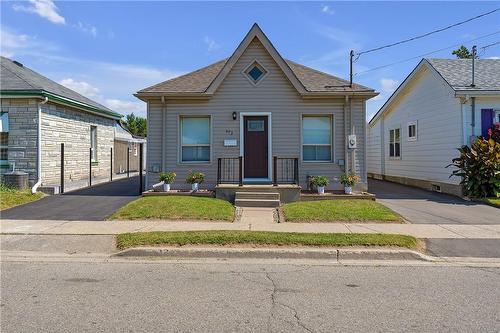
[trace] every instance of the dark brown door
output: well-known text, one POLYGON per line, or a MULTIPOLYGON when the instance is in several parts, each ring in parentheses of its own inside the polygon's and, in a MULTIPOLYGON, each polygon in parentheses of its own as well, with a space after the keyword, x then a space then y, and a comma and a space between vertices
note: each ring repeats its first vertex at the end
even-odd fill
POLYGON ((265 116, 244 116, 244 178, 268 178, 268 118, 265 116))

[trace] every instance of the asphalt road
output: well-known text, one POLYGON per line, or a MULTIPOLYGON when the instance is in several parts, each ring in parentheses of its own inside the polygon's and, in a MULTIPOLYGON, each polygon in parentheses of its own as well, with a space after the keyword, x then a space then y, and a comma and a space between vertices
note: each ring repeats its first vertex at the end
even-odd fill
POLYGON ((369 186, 368 190, 376 195, 378 201, 400 214, 408 221, 413 224, 500 224, 500 209, 479 203, 470 202, 454 196, 432 192, 421 189, 381 180, 369 179, 369 186))
POLYGON ((119 263, 35 262, 3 262, 2 266, 1 305, 2 312, 1 321, 2 332, 424 332, 499 332, 500 326, 500 268, 446 267, 364 267, 314 266, 299 264, 204 263, 134 262, 119 263))
POLYGON ((97 185, 92 187, 65 193, 61 195, 48 196, 40 200, 20 206, 11 208, 0 213, 2 219, 43 220, 104 220, 118 209, 139 196, 139 176, 128 178, 97 185))

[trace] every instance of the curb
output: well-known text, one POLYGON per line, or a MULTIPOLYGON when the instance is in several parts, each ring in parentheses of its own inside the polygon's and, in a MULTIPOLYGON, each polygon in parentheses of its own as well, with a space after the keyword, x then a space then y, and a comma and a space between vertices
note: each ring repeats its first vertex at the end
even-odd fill
POLYGON ((112 255, 112 257, 155 257, 178 258, 240 258, 263 259, 327 259, 337 261, 348 260, 404 260, 435 261, 438 259, 409 249, 393 249, 387 248, 373 249, 339 248, 317 249, 298 249, 290 248, 286 249, 274 248, 232 248, 166 247, 137 247, 123 250, 112 255))

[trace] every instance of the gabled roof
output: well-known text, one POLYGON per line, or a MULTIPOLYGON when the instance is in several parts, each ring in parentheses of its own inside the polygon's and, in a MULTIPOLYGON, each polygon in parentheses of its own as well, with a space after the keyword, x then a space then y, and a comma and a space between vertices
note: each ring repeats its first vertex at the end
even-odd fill
POLYGON ((441 59, 431 58, 429 59, 423 58, 418 64, 399 86, 369 122, 371 126, 385 113, 388 108, 397 98, 402 90, 412 81, 416 74, 424 67, 428 69, 449 86, 452 91, 454 91, 456 96, 460 96, 465 94, 478 95, 500 95, 500 59, 475 59, 474 81, 475 85, 471 87, 472 79, 472 59, 441 59))
POLYGON ((234 52, 230 57, 195 71, 163 82, 141 90, 137 92, 136 97, 152 95, 161 96, 166 95, 175 96, 176 94, 183 95, 212 95, 217 89, 254 38, 257 38, 273 58, 290 82, 297 90, 302 95, 307 95, 320 94, 327 95, 353 93, 365 94, 370 97, 377 96, 374 90, 358 84, 353 84, 351 88, 348 81, 313 69, 299 64, 292 61, 283 59, 257 24, 254 24, 250 30, 234 52))
POLYGON ((54 100, 63 99, 70 103, 72 102, 83 108, 88 107, 89 111, 102 114, 103 116, 121 119, 121 115, 98 103, 32 70, 17 62, 2 56, 0 59, 1 70, 0 71, 0 91, 1 95, 20 95, 24 94, 39 95, 44 97, 52 95, 54 100))
POLYGON ((425 59, 443 78, 455 91, 461 91, 465 90, 476 91, 500 91, 500 59, 476 59, 474 64, 475 68, 474 72, 475 74, 475 86, 471 87, 472 79, 472 59, 432 59, 425 59))

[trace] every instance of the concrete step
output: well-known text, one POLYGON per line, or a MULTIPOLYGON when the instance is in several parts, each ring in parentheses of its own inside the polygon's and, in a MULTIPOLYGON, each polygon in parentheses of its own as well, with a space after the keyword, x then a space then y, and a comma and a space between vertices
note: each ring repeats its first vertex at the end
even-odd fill
POLYGON ((249 192, 236 192, 235 195, 235 199, 257 199, 276 200, 280 200, 280 195, 279 193, 269 192, 253 192, 247 191, 249 192))
POLYGON ((279 207, 280 205, 280 200, 278 199, 235 199, 235 206, 242 207, 272 207, 270 208, 279 207))

